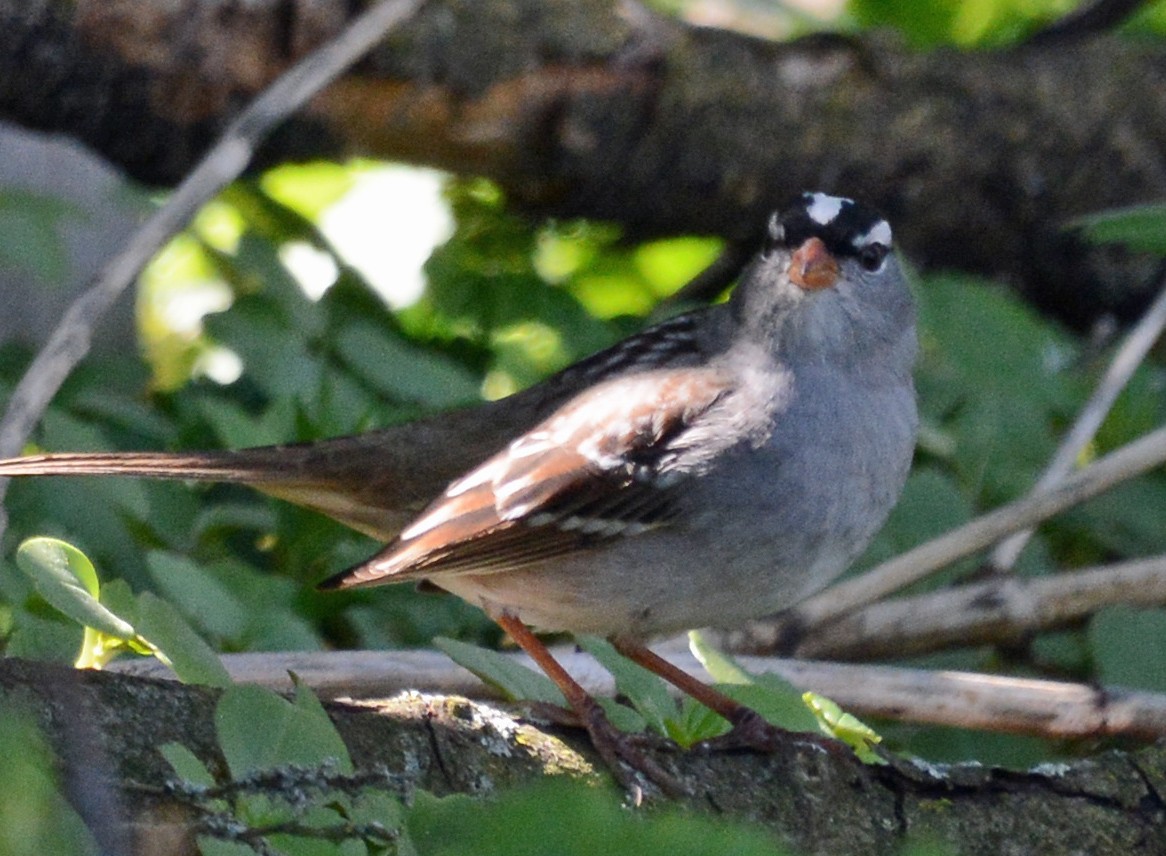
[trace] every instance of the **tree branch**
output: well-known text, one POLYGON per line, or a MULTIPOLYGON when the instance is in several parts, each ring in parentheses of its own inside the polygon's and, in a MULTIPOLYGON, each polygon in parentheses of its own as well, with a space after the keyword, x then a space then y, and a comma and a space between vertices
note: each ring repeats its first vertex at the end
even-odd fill
MULTIPOLYGON (((1160 557, 1064 572, 1047 577, 1028 579, 1005 576, 916 596, 877 602, 823 625, 807 629, 792 653, 801 657, 858 660, 905 657, 956 647, 1017 644, 1040 632, 1062 628, 1087 618, 1105 606, 1120 604, 1145 607, 1166 606, 1166 557, 1160 557)), ((773 626, 764 622, 757 622, 727 636, 726 645, 734 650, 765 652, 777 646, 773 626)))
MULTIPOLYGON (((1119 396, 1166 326, 1166 275, 1159 275, 1159 295, 1134 328, 1128 333, 1115 353, 1101 380, 1060 444, 1053 458, 1035 485, 1034 491, 1046 490, 1061 482, 1075 467, 1082 453, 1093 439, 1119 396)), ((998 571, 1010 570, 1031 537, 1033 531, 1029 529, 1013 534, 994 549, 990 559, 991 566, 998 571)))
MULTIPOLYGON (((489 176, 504 185, 512 200, 534 213, 598 218, 623 223, 631 236, 705 232, 749 241, 771 207, 808 187, 860 196, 885 209, 909 255, 926 267, 958 267, 1009 280, 1074 323, 1084 324, 1105 311, 1131 318, 1148 299, 1149 258, 1080 243, 1063 225, 1082 213, 1166 197, 1166 167, 1158 155, 1166 139, 1166 54, 1160 44, 1106 37, 992 52, 910 52, 887 35, 808 39, 782 45, 666 20, 619 0, 438 0, 270 140, 261 162, 357 153, 432 165, 462 174, 489 176)), ((343 0, 262 0, 241 4, 225 0, 45 0, 0 0, 0 117, 82 139, 142 181, 176 183, 247 100, 302 54, 337 32, 352 13, 343 0)))
MULTIPOLYGON (((792 850, 843 855, 897 852, 908 834, 956 846, 964 856, 998 854, 1004 841, 1019 852, 1155 854, 1166 848, 1163 800, 1166 763, 1159 747, 1126 754, 1115 753, 1029 772, 1013 772, 974 765, 946 767, 896 760, 891 767, 867 767, 845 752, 823 753, 818 744, 792 738, 770 754, 651 751, 692 789, 687 807, 761 823, 792 850)), ((548 775, 593 776, 597 760, 577 733, 564 733, 517 718, 498 706, 459 699, 407 693, 385 701, 329 705, 329 712, 348 746, 359 776, 383 768, 406 774, 391 789, 477 793, 548 775)), ((0 698, 18 697, 37 717, 54 747, 77 716, 91 720, 114 759, 117 782, 135 816, 127 820, 147 846, 170 832, 170 842, 190 834, 183 803, 162 787, 170 773, 156 746, 174 739, 184 744, 214 770, 223 770, 214 737, 213 712, 217 694, 209 689, 98 672, 75 672, 58 666, 0 659, 0 698), (64 704, 59 694, 63 682, 79 688, 82 705, 64 704)))
MULTIPOLYGON (((1123 737, 1149 741, 1166 736, 1166 695, 1076 684, 975 674, 742 655, 739 662, 753 674, 776 674, 800 689, 824 694, 855 714, 911 722, 1032 735, 1048 739, 1123 737)), ((327 698, 383 698, 418 687, 438 693, 482 699, 496 698, 496 692, 438 651, 283 652, 222 655, 224 664, 236 682, 260 684, 282 692, 292 691, 290 672, 327 698)), ((603 697, 617 694, 611 675, 589 656, 571 647, 558 647, 553 654, 590 693, 603 697)), ((172 678, 172 673, 154 659, 116 660, 111 670, 143 677, 172 678)), ((692 675, 704 675, 704 669, 682 644, 655 645, 657 652, 692 675)), ((517 652, 508 655, 529 668, 536 668, 526 656, 517 652)))

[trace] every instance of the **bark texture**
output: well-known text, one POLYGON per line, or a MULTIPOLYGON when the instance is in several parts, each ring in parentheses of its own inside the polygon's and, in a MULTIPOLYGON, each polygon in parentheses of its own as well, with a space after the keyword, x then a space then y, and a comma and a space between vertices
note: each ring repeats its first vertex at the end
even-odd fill
MULTIPOLYGON (((942 842, 958 854, 1097 853, 1152 854, 1166 852, 1166 746, 1126 753, 1111 752, 1074 764, 1021 773, 973 766, 936 768, 906 761, 894 767, 863 766, 848 751, 826 752, 816 743, 793 739, 772 755, 658 752, 657 757, 691 787, 690 808, 761 823, 799 854, 895 854, 908 834, 942 842)), ((156 747, 168 741, 180 741, 220 774, 225 769, 214 738, 213 711, 217 695, 213 690, 110 673, 80 672, 57 666, 9 659, 0 661, 0 700, 17 702, 33 710, 62 761, 63 780, 90 798, 104 789, 112 794, 105 807, 121 805, 121 828, 137 841, 137 852, 179 852, 191 821, 190 811, 175 796, 156 790, 170 774, 156 747)), ((380 702, 328 706, 359 770, 381 766, 408 777, 408 789, 481 794, 546 775, 597 777, 598 759, 579 735, 532 724, 505 708, 456 697, 408 693, 380 702)))
MULTIPOLYGON (((860 196, 880 206, 895 222, 908 255, 927 268, 955 267, 1004 278, 1062 317, 1081 325, 1109 311, 1127 318, 1146 301, 1153 269, 1150 259, 1087 247, 1063 227, 1077 214, 1166 196, 1166 55, 1161 44, 1105 36, 1050 40, 1005 51, 912 53, 886 34, 775 43, 662 19, 629 2, 613 0, 433 0, 406 26, 269 141, 262 162, 362 153, 497 179, 516 203, 533 213, 601 218, 623 223, 633 237, 696 231, 747 240, 770 208, 807 187, 860 196)), ((0 118, 80 138, 137 179, 158 185, 175 183, 241 106, 297 58, 334 34, 358 5, 337 0, 40 0, 0 0, 0 118)))

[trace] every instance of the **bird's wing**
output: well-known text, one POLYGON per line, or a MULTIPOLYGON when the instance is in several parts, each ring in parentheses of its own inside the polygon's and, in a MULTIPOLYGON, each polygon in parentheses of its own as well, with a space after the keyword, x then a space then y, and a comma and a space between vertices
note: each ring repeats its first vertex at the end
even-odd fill
POLYGON ((452 483, 397 539, 369 561, 324 581, 321 588, 337 589, 468 572, 485 573, 508 570, 586 548, 610 538, 631 536, 667 523, 675 508, 676 492, 683 478, 672 465, 685 444, 684 435, 729 391, 728 379, 715 369, 657 371, 606 383, 585 391, 480 466, 452 483))

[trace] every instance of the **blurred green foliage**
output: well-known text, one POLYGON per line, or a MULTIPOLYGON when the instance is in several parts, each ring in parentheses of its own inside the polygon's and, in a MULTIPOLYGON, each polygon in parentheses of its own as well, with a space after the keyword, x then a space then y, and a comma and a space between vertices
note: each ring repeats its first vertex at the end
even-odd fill
POLYGON ((0 244, 0 268, 9 268, 33 275, 40 283, 53 286, 60 284, 68 271, 68 258, 61 228, 66 221, 80 216, 78 208, 62 198, 9 187, 0 188, 0 234, 5 238, 0 244))
POLYGON ((978 47, 1010 44, 1059 18, 1078 4, 1071 0, 913 0, 906 2, 891 0, 853 0, 848 6, 860 26, 893 26, 905 35, 912 46, 931 47, 944 44, 954 44, 963 47, 978 47))
POLYGON ((0 766, 0 852, 8 856, 40 856, 51 853, 66 856, 96 856, 100 850, 77 814, 62 794, 56 771, 57 763, 30 713, 11 703, 6 702, 0 706, 0 756, 5 760, 0 766))
MULTIPOLYGON (((900 32, 913 47, 923 49, 952 44, 962 48, 995 48, 1013 45, 1053 23, 1083 4, 1075 0, 907 0, 850 0, 846 7, 856 26, 863 27, 892 27, 900 32)), ((1127 32, 1160 35, 1166 31, 1166 3, 1146 3, 1119 28, 1127 32)))

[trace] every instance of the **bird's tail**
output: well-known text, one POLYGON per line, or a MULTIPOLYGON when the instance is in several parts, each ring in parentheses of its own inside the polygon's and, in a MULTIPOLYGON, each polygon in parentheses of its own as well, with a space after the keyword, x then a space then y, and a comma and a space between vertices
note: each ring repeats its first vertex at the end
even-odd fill
POLYGON ((234 451, 216 451, 187 453, 141 452, 50 453, 0 460, 0 477, 17 476, 36 476, 121 475, 165 479, 204 480, 258 484, 291 480, 296 474, 285 466, 281 467, 277 447, 234 451))

